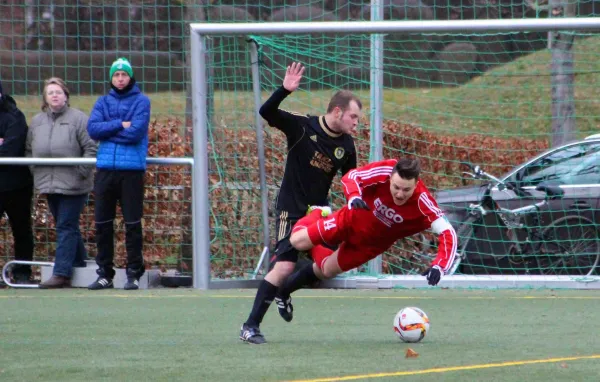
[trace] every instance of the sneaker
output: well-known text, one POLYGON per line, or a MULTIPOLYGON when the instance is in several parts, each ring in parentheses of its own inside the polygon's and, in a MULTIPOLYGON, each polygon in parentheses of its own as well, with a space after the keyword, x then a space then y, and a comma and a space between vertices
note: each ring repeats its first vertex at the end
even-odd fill
POLYGON ((132 277, 128 277, 127 280, 127 281, 124 286, 124 290, 135 290, 139 289, 139 280, 136 278, 132 277))
POLYGON ((290 295, 286 299, 279 297, 275 297, 275 302, 277 305, 280 316, 287 322, 291 322, 293 318, 293 306, 291 303, 292 299, 290 295))
POLYGON ((260 331, 259 328, 255 328, 251 327, 244 323, 242 326, 240 334, 240 340, 250 344, 262 344, 267 342, 266 340, 260 331))
POLYGON ((326 217, 332 213, 332 211, 330 207, 328 206, 309 206, 307 213, 307 215, 314 211, 315 210, 319 210, 321 211, 321 215, 322 217, 326 217))
POLYGON ((112 279, 107 278, 103 276, 99 276, 97 280, 93 283, 88 286, 89 291, 90 290, 94 290, 109 289, 114 288, 113 282, 112 279))

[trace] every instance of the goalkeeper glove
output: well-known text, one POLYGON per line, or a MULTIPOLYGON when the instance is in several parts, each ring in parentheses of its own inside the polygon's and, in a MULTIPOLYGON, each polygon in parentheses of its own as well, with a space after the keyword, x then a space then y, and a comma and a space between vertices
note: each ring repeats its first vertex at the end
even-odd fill
POLYGON ((439 266, 435 265, 435 266, 431 267, 425 271, 422 275, 422 276, 426 276, 426 278, 428 282, 428 284, 434 286, 438 284, 441 279, 443 274, 441 269, 439 266))
POLYGON ((350 198, 352 199, 348 202, 348 208, 351 209, 359 209, 370 210, 369 206, 366 203, 363 199, 357 196, 357 197, 350 198))

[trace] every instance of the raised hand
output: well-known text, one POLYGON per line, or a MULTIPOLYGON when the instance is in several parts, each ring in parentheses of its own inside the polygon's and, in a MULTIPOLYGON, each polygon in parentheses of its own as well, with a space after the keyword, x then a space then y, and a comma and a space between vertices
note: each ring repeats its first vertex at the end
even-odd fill
POLYGON ((302 78, 305 68, 302 64, 294 62, 289 66, 287 67, 286 74, 283 81, 283 87, 287 90, 291 92, 295 91, 298 87, 302 78))

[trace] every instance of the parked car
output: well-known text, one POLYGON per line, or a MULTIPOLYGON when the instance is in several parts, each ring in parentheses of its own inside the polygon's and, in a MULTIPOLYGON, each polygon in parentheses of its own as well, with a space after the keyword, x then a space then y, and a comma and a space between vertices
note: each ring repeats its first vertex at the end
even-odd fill
MULTIPOLYGON (((570 274, 583 275, 598 273, 597 269, 600 247, 600 238, 597 225, 600 221, 600 133, 581 140, 550 149, 499 177, 502 182, 518 186, 521 195, 504 186, 491 188, 491 196, 499 208, 514 209, 540 202, 546 198, 546 192, 536 188, 541 185, 552 185, 560 187, 564 192, 560 198, 552 198, 535 214, 534 219, 529 216, 523 219, 524 225, 552 226, 556 222, 575 221, 561 218, 577 216, 585 223, 563 229, 560 234, 565 245, 560 258, 548 260, 548 256, 519 256, 510 232, 506 229, 506 219, 496 213, 487 214, 469 236, 462 263, 458 271, 464 273, 503 273, 507 272, 564 275, 570 274)), ((488 181, 483 184, 435 192, 435 198, 456 230, 469 217, 470 206, 481 202, 488 181)))

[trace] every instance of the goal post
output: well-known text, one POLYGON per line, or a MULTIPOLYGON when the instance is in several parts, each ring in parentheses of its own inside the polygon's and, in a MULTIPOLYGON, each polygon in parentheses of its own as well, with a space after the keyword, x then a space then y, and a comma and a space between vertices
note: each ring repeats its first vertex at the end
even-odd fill
MULTIPOLYGON (((359 34, 376 35, 386 35, 392 33, 452 34, 457 33, 470 34, 565 31, 587 31, 600 30, 600 18, 550 18, 544 19, 454 20, 406 21, 304 22, 236 23, 190 23, 193 114, 194 172, 195 185, 198 191, 194 197, 194 216, 201 232, 194 242, 194 287, 203 289, 229 287, 254 286, 256 280, 239 279, 227 280, 211 280, 211 208, 210 196, 211 180, 209 172, 211 149, 213 142, 209 140, 211 126, 209 82, 209 39, 224 36, 248 37, 253 36, 294 36, 306 34, 341 35, 359 34)), ((558 275, 541 276, 492 274, 482 276, 460 275, 447 276, 444 282, 446 286, 465 287, 539 287, 600 288, 599 277, 574 277, 558 275)), ((348 273, 324 284, 337 287, 362 287, 382 288, 427 286, 423 278, 413 275, 391 275, 378 273, 378 266, 374 264, 375 274, 363 275, 348 273)), ((257 137, 259 141, 256 165, 260 171, 260 179, 255 180, 260 192, 262 239, 261 247, 268 247, 268 213, 265 203, 270 203, 268 186, 265 181, 264 146, 261 146, 262 132, 257 110, 261 87, 257 83, 256 68, 253 67, 254 86, 252 110, 257 137)), ((371 115, 369 158, 378 158, 384 145, 383 114, 371 115)), ((373 102, 382 86, 380 73, 375 69, 383 66, 383 56, 375 49, 370 49, 371 74, 369 84, 373 102)), ((372 110, 377 113, 384 112, 374 104, 372 110)))

